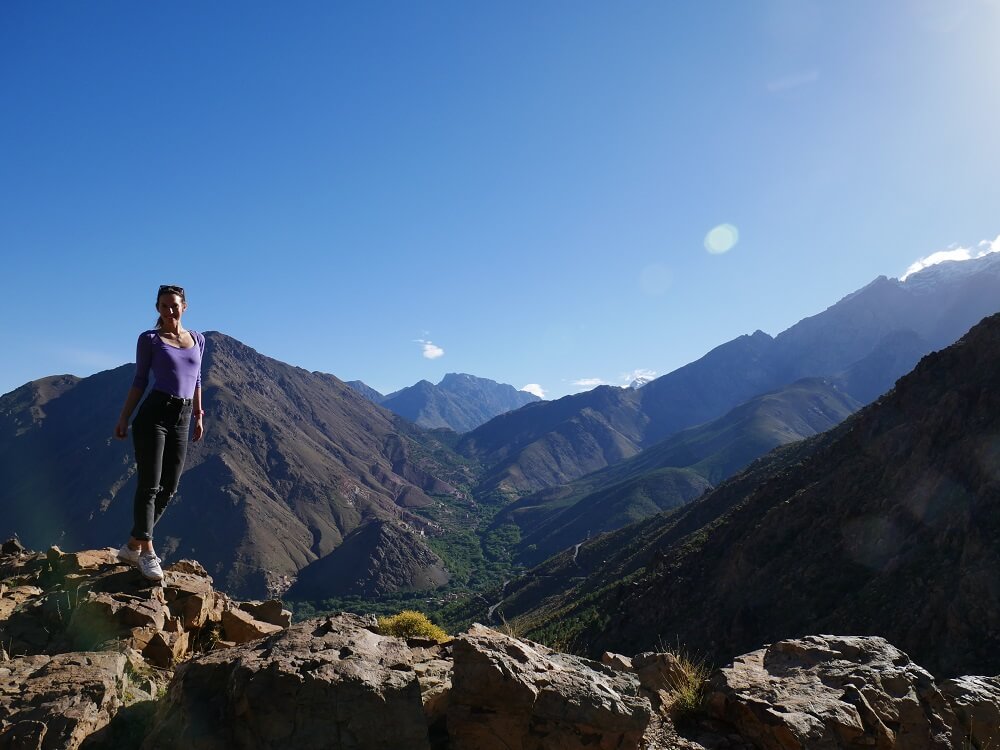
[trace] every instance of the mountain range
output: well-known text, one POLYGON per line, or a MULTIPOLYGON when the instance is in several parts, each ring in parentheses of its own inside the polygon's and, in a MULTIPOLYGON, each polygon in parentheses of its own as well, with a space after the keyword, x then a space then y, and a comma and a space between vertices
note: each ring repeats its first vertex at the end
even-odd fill
MULTIPOLYGON (((374 520, 399 527, 390 537, 420 550, 425 545, 414 531, 431 525, 414 510, 436 503, 467 504, 469 500, 459 488, 470 481, 469 471, 431 434, 370 403, 332 375, 313 373, 273 360, 221 333, 208 332, 202 385, 209 426, 203 441, 191 444, 180 489, 156 532, 161 557, 198 557, 230 591, 260 596, 269 591, 282 591, 299 573, 337 549, 354 531, 374 520)), ((128 538, 135 478, 130 444, 112 439, 109 427, 131 382, 134 366, 128 365, 83 379, 61 376, 34 381, 0 398, 0 468, 5 479, 0 488, 3 534, 16 533, 30 544, 79 548, 118 544, 128 538)))
POLYGON ((953 346, 929 355, 889 393, 826 433, 780 448, 692 504, 592 540, 559 555, 507 586, 500 610, 509 621, 535 638, 566 639, 595 654, 608 647, 631 652, 677 642, 715 662, 729 660, 748 644, 774 641, 812 632, 878 634, 897 643, 922 664, 950 675, 974 668, 990 675, 1000 671, 1000 386, 1000 314, 984 320, 953 346))
POLYGON ((701 358, 634 390, 603 386, 588 392, 536 404, 500 416, 464 435, 456 450, 489 468, 477 488, 477 495, 495 494, 508 500, 573 480, 631 456, 681 430, 717 418, 749 399, 807 377, 830 378, 859 403, 867 403, 886 391, 924 355, 951 343, 984 317, 1000 309, 1000 252, 976 260, 938 264, 900 281, 881 277, 815 316, 802 320, 774 338, 759 330, 716 347, 701 358))
POLYGON ((577 542, 663 511, 680 507, 776 447, 806 438, 834 427, 862 406, 832 381, 812 377, 798 381, 784 388, 751 399, 718 419, 682 431, 625 460, 574 481, 540 491, 511 503, 498 514, 493 526, 514 522, 520 529, 520 561, 533 565, 577 542))
POLYGON ((540 400, 536 395, 488 379, 460 373, 449 373, 436 385, 425 380, 384 396, 361 381, 348 381, 348 385, 374 403, 378 404, 422 427, 430 429, 447 428, 459 433, 467 432, 501 414, 540 400))
MULTIPOLYGON (((333 375, 309 372, 271 359, 221 333, 210 332, 203 372, 208 428, 204 441, 192 445, 179 493, 157 531, 157 549, 166 558, 197 557, 233 595, 252 597, 288 592, 313 600, 345 595, 375 597, 440 586, 480 588, 554 552, 621 525, 690 502, 769 449, 827 429, 884 391, 929 349, 963 333, 984 308, 1000 308, 1000 264, 991 258, 964 263, 961 275, 930 268, 903 281, 881 279, 774 338, 759 331, 716 348, 700 359, 637 389, 605 387, 550 402, 532 401, 459 436, 450 429, 425 429, 369 400, 333 375)), ((29 383, 0 398, 0 535, 18 533, 29 546, 97 547, 121 542, 130 526, 134 471, 130 444, 112 440, 110 426, 132 379, 131 364, 84 378, 54 376, 29 383)), ((455 375, 445 379, 451 392, 472 392, 485 380, 455 375)))

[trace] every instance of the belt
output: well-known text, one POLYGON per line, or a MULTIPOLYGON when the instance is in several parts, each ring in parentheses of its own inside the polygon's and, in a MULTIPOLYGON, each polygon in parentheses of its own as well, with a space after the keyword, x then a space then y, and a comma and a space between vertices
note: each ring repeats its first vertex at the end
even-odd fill
POLYGON ((154 389, 150 393, 150 397, 155 397, 168 403, 185 406, 193 404, 193 398, 184 398, 154 389))

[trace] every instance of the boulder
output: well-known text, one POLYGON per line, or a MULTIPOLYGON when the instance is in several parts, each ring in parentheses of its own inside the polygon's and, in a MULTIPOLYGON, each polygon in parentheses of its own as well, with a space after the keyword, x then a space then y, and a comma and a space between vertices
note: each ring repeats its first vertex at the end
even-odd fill
POLYGON ((186 559, 182 559, 164 568, 164 572, 175 572, 193 575, 199 577, 206 578, 211 582, 212 580, 206 569, 197 561, 186 559))
POLYGON ((239 603, 239 608, 248 613, 256 620, 286 628, 290 626, 292 615, 291 611, 284 609, 281 600, 270 600, 262 602, 252 601, 239 603))
POLYGON ((122 654, 103 652, 71 652, 54 656, 38 655, 15 658, 0 665, 0 748, 17 748, 74 750, 90 735, 107 725, 121 705, 121 693, 125 678, 126 657, 122 654))
POLYGON ((676 656, 668 652, 644 652, 632 657, 632 668, 636 673, 641 685, 654 693, 659 692, 671 693, 684 685, 687 679, 687 671, 676 656))
POLYGON ((210 623, 221 623, 223 615, 229 601, 225 595, 218 592, 208 592, 191 594, 186 596, 171 599, 168 605, 172 614, 179 618, 184 628, 188 630, 199 629, 210 623))
POLYGON ((126 637, 131 628, 150 628, 154 630, 162 630, 168 613, 157 599, 142 599, 130 596, 88 592, 72 610, 67 629, 68 634, 77 647, 93 647, 112 639, 126 637))
POLYGON ((26 548, 21 544, 20 540, 15 537, 13 537, 0 544, 0 554, 7 555, 15 555, 27 552, 26 548))
POLYGON ((104 566, 119 565, 124 564, 117 560, 117 550, 110 548, 64 553, 58 547, 54 546, 46 553, 51 572, 66 576, 72 574, 78 574, 84 571, 96 571, 104 566))
POLYGON ((258 750, 294 747, 298 750, 430 748, 412 652, 402 640, 372 633, 358 616, 340 615, 299 623, 264 640, 198 656, 178 666, 167 695, 143 746, 144 750, 213 750, 251 748, 258 750))
POLYGON ((451 688, 452 664, 451 660, 440 658, 432 658, 427 660, 417 662, 413 665, 420 687, 423 709, 429 725, 446 719, 448 700, 451 688))
POLYGON ((281 631, 282 627, 256 620, 248 613, 240 609, 231 608, 224 611, 222 615, 222 626, 226 639, 240 644, 249 642, 281 631))
POLYGON ((638 679, 632 674, 616 671, 599 663, 555 652, 538 644, 521 641, 477 624, 451 642, 454 661, 447 720, 452 749, 459 750, 593 750, 638 748, 652 711, 647 699, 640 696, 638 679))
POLYGON ((185 632, 172 632, 156 631, 142 650, 143 655, 151 665, 161 668, 169 668, 175 666, 178 662, 182 661, 187 653, 189 645, 189 635, 185 632))
POLYGON ((1000 747, 1000 677, 965 676, 947 680, 940 684, 941 690, 956 714, 961 724, 962 736, 977 750, 1000 747))
POLYGON ((606 651, 601 655, 601 663, 607 666, 620 671, 632 671, 633 667, 631 658, 617 653, 606 651))
POLYGON ((810 748, 855 748, 862 746, 883 750, 898 748, 913 750, 950 749, 959 746, 961 737, 957 717, 930 675, 884 639, 876 637, 848 637, 824 635, 783 641, 737 658, 732 665, 712 675, 708 706, 711 715, 736 727, 737 732, 762 750, 794 750, 810 748))

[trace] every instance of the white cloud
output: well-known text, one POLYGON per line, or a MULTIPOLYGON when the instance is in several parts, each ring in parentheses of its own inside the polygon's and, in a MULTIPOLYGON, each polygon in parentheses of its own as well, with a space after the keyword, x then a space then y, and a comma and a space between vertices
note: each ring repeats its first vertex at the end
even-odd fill
POLYGON ((572 385, 586 389, 590 389, 602 385, 607 385, 606 381, 600 378, 583 378, 572 381, 572 385))
POLYGON ((521 388, 520 390, 530 393, 542 399, 546 398, 546 394, 544 390, 539 384, 535 383, 529 383, 521 388))
POLYGON ((417 339, 416 342, 422 345, 422 353, 425 358, 433 360, 438 358, 444 355, 444 350, 429 340, 417 339))
POLYGON ((938 251, 918 260, 909 266, 900 280, 905 281, 907 277, 928 267, 945 261, 961 261, 980 258, 991 253, 1000 252, 1000 234, 995 240, 983 240, 974 248, 966 248, 957 246, 944 250, 938 251))
POLYGON ((809 69, 790 74, 768 82, 765 86, 770 93, 776 93, 805 86, 816 82, 819 78, 819 71, 815 69, 809 69))
POLYGON ((657 374, 656 371, 640 368, 628 373, 624 373, 619 377, 623 383, 627 385, 637 380, 643 379, 646 380, 651 380, 655 378, 657 374))

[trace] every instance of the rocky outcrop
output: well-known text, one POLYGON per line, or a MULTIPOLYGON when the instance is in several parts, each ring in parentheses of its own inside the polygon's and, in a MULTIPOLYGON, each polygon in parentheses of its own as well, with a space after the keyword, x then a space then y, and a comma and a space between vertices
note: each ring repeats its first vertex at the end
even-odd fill
POLYGON ((113 550, 36 554, 7 543, 0 548, 0 717, 0 750, 114 750, 141 747, 145 750, 409 749, 422 750, 771 750, 872 748, 876 750, 995 749, 1000 721, 1000 677, 961 677, 940 683, 881 637, 814 636, 780 642, 740 657, 712 677, 705 705, 696 704, 704 685, 699 671, 670 653, 606 654, 603 665, 475 625, 445 645, 419 638, 402 639, 382 632, 375 617, 341 614, 294 624, 279 602, 236 602, 212 588, 212 580, 198 563, 186 560, 167 569, 163 586, 145 584, 136 571, 117 562, 113 550), (674 721, 688 721, 683 733, 674 721))
POLYGON ((712 690, 708 703, 712 715, 733 725, 738 733, 763 750, 872 747, 881 750, 904 747, 908 750, 946 750, 959 747, 962 738, 961 725, 948 700, 934 682, 932 676, 883 639, 876 637, 814 636, 777 643, 737 658, 732 665, 717 672, 712 679, 712 690))
POLYGON ((343 615, 299 624, 260 642, 205 655, 180 665, 153 730, 143 746, 147 750, 194 748, 205 750, 236 748, 303 748, 429 748, 428 729, 422 707, 421 690, 413 664, 427 657, 422 649, 412 649, 402 640, 373 633, 374 622, 352 615, 343 615))
POLYGON ((123 703, 123 694, 126 681, 126 656, 118 653, 74 653, 54 655, 33 655, 0 661, 0 748, 31 750, 53 750, 78 747, 88 737, 107 725, 123 703))
POLYGON ((453 641, 454 670, 448 714, 448 728, 455 750, 487 750, 513 748, 528 750, 586 748, 638 748, 650 718, 650 704, 639 692, 639 681, 629 673, 616 671, 598 663, 556 652, 538 644, 527 643, 477 625, 453 641))
POLYGON ((944 681, 940 686, 961 724, 962 736, 970 745, 978 750, 986 750, 1000 745, 1000 677, 965 676, 944 681))
POLYGON ((235 645, 282 629, 280 625, 257 620, 257 615, 276 622, 289 621, 290 613, 277 602, 236 602, 213 588, 212 578, 194 561, 181 561, 167 568, 162 586, 149 584, 132 568, 118 561, 113 548, 66 553, 53 546, 47 553, 33 553, 12 539, 0 546, 0 698, 0 748, 76 748, 89 737, 89 747, 100 747, 99 735, 114 736, 112 725, 122 708, 144 700, 150 702, 171 677, 170 669, 197 653, 213 650, 221 644, 235 645))

